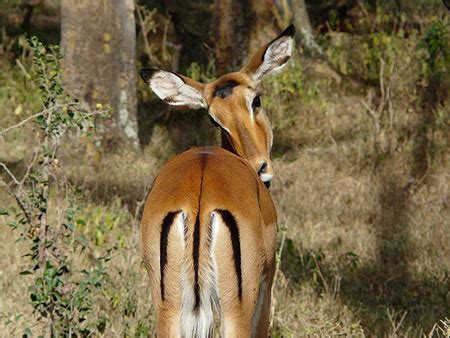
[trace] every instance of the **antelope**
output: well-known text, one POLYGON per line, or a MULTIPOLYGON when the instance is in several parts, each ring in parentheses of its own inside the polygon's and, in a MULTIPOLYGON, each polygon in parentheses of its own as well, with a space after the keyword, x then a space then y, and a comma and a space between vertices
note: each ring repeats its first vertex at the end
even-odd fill
POLYGON ((220 318, 221 337, 267 337, 269 332, 271 293, 275 265, 277 214, 267 186, 273 176, 273 164, 271 158, 273 135, 270 123, 261 106, 260 94, 256 89, 263 77, 280 69, 286 64, 292 53, 295 31, 295 27, 291 25, 277 37, 258 50, 240 71, 227 74, 205 85, 185 76, 153 68, 142 68, 141 76, 159 98, 171 105, 207 109, 213 124, 221 130, 222 147, 203 147, 191 149, 170 159, 159 172, 145 203, 140 230, 141 252, 149 276, 151 293, 157 316, 156 331, 158 337, 212 337, 216 317, 220 318))

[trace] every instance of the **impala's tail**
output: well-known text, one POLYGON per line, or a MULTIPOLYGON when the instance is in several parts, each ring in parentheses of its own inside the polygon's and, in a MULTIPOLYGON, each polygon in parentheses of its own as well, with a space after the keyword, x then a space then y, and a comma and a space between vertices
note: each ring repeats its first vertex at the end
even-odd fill
POLYGON ((205 218, 206 226, 201 223, 201 216, 199 212, 195 217, 194 228, 192 238, 186 238, 186 249, 184 253, 184 259, 181 271, 181 285, 182 301, 181 322, 182 332, 184 337, 211 337, 214 325, 214 314, 218 311, 219 307, 217 283, 217 269, 215 264, 213 252, 215 243, 217 237, 218 219, 216 213, 214 212, 205 218), (207 230, 205 234, 202 230, 207 230))
POLYGON ((181 288, 182 300, 181 323, 183 337, 211 337, 214 326, 214 314, 220 312, 218 284, 218 270, 215 247, 218 240, 218 234, 221 230, 221 237, 225 234, 224 230, 229 232, 230 237, 226 236, 222 240, 230 239, 234 264, 234 270, 229 278, 236 278, 236 295, 241 301, 242 297, 242 284, 241 255, 239 231, 235 217, 227 210, 217 209, 211 212, 205 213, 203 218, 199 212, 196 216, 191 238, 186 238, 186 243, 183 262, 181 270, 181 288))

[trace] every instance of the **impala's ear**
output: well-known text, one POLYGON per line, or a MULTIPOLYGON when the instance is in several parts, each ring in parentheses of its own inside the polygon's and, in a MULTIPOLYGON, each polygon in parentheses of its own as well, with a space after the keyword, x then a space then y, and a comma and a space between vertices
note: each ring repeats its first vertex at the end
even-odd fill
POLYGON ((241 70, 246 73, 256 81, 260 81, 262 77, 273 72, 281 69, 288 61, 292 53, 294 42, 295 30, 295 26, 292 24, 286 28, 279 36, 256 52, 250 60, 250 62, 241 70))
POLYGON ((187 106, 191 108, 206 108, 207 104, 203 94, 204 85, 191 79, 174 73, 153 68, 143 68, 140 73, 142 78, 150 87, 157 96, 170 105, 183 106, 187 106))

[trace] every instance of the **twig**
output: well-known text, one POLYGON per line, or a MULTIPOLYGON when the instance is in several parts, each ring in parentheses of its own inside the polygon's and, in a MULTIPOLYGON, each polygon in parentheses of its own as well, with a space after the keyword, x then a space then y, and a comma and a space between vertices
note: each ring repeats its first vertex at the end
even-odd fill
POLYGON ((279 268, 281 261, 281 257, 284 246, 286 235, 286 231, 284 231, 282 237, 279 250, 276 256, 276 263, 274 275, 271 290, 271 296, 272 302, 270 312, 270 321, 269 328, 272 328, 273 324, 273 320, 275 311, 275 306, 274 297, 273 295, 275 286, 279 272, 279 268))
POLYGON ((368 114, 373 121, 375 128, 375 139, 377 142, 377 137, 380 131, 379 118, 378 114, 363 100, 361 101, 364 106, 365 106, 367 114, 368 114))
MULTIPOLYGON (((48 210, 46 210, 40 214, 40 230, 39 234, 38 255, 38 261, 40 266, 43 267, 45 262, 46 254, 46 244, 48 225, 47 214, 48 210)), ((42 196, 44 200, 48 203, 49 190, 49 168, 53 155, 54 154, 49 155, 47 152, 44 154, 43 167, 43 172, 42 176, 44 183, 42 190, 42 196)), ((53 117, 52 111, 50 110, 47 116, 46 121, 45 136, 44 141, 42 145, 44 149, 48 149, 51 141, 50 136, 50 131, 49 127, 53 117)))
MULTIPOLYGON (((27 211, 25 206, 22 201, 18 195, 11 187, 11 186, 4 181, 0 179, 0 183, 1 183, 7 188, 9 193, 16 201, 22 211, 27 219, 29 225, 32 226, 32 221, 31 217, 27 211)), ((8 174, 17 186, 18 185, 20 189, 22 187, 17 179, 11 172, 4 163, 0 162, 0 166, 4 168, 4 169, 8 174)))
POLYGON ((19 127, 25 124, 31 120, 39 116, 41 116, 45 114, 45 111, 41 111, 41 112, 35 114, 23 120, 15 125, 9 127, 1 130, 0 133, 0 135, 2 135, 11 130, 19 127))
POLYGON ((377 110, 378 112, 378 118, 381 118, 381 116, 383 112, 386 101, 386 94, 384 82, 384 70, 385 64, 384 59, 380 57, 380 66, 379 77, 381 96, 380 103, 377 110))
POLYGON ((325 292, 328 293, 329 291, 328 283, 326 281, 323 274, 322 273, 320 266, 315 254, 313 254, 313 258, 317 268, 318 272, 319 275, 321 279, 325 289, 325 292))
POLYGON ((145 24, 140 7, 136 0, 135 5, 137 14, 139 22, 141 27, 141 31, 143 38, 146 51, 151 62, 155 64, 159 64, 158 60, 154 57, 151 51, 149 42, 147 37, 147 33, 145 28, 145 24))
MULTIPOLYGON (((66 107, 76 106, 78 104, 75 102, 69 102, 71 103, 63 104, 56 104, 49 108, 45 109, 40 112, 26 118, 20 122, 14 125, 1 130, 0 135, 2 135, 8 132, 13 129, 20 127, 36 117, 52 113, 57 110, 61 108, 66 107)), ((84 114, 87 116, 94 116, 102 113, 101 111, 97 112, 98 111, 93 111, 95 112, 88 114, 84 114)))
POLYGON ((36 84, 31 79, 31 77, 19 59, 17 59, 15 60, 17 65, 27 79, 28 80, 30 80, 33 89, 36 88, 36 84))
POLYGON ((27 167, 27 169, 25 173, 20 182, 20 185, 23 186, 24 182, 28 176, 31 170, 31 169, 34 165, 38 156, 38 149, 36 148, 32 159, 27 167))
POLYGON ((429 338, 435 337, 434 336, 434 331, 435 333, 437 326, 438 328, 438 324, 436 323, 434 323, 433 328, 432 326, 431 330, 427 336, 429 338))
POLYGON ((146 198, 145 198, 141 200, 136 202, 136 209, 134 217, 134 220, 137 221, 138 219, 139 214, 141 209, 146 201, 146 198))
POLYGON ((16 185, 20 186, 20 182, 18 180, 15 176, 3 162, 0 162, 0 167, 4 167, 3 168, 16 185))
POLYGON ((340 286, 342 277, 339 275, 337 273, 334 277, 334 281, 333 294, 332 298, 335 299, 336 299, 339 294, 340 290, 340 286))
POLYGON ((407 311, 405 311, 398 322, 399 323, 396 322, 397 316, 397 315, 393 309, 392 314, 388 307, 386 310, 386 311, 388 319, 392 327, 394 336, 396 336, 398 331, 403 323, 405 318, 407 314, 407 311))
POLYGON ((168 30, 170 23, 171 17, 168 13, 167 15, 168 19, 164 26, 162 42, 162 60, 166 60, 166 46, 168 30))

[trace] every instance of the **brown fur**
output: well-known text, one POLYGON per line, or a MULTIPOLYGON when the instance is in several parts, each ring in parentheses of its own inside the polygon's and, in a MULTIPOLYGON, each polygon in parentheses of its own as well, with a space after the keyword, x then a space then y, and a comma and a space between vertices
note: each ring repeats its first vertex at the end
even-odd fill
MULTIPOLYGON (((199 317, 199 309, 203 310, 216 298, 208 292, 206 300, 198 296, 202 290, 207 291, 213 286, 218 294, 222 333, 226 337, 267 337, 269 328, 271 289, 275 267, 276 235, 276 211, 268 190, 259 177, 269 181, 273 173, 273 165, 270 156, 272 141, 272 132, 269 120, 261 108, 252 109, 252 103, 257 94, 255 73, 264 62, 265 67, 258 76, 282 65, 290 55, 283 56, 282 51, 267 63, 263 56, 269 44, 262 47, 241 71, 227 74, 208 84, 203 84, 181 75, 184 85, 171 74, 159 73, 152 88, 169 103, 174 103, 174 96, 179 95, 178 104, 185 102, 190 105, 208 108, 208 113, 221 128, 224 148, 208 147, 193 149, 172 158, 161 170, 147 199, 141 224, 141 246, 143 258, 149 274, 151 291, 157 314, 157 335, 161 337, 172 337, 189 336, 190 332, 182 332, 181 317, 187 309, 199 317), (169 230, 166 219, 175 212, 179 212, 169 230), (191 298, 185 299, 183 294, 195 295, 195 303, 191 298), (260 292, 263 284, 267 286, 265 293, 260 292), (185 216, 184 222, 180 224, 181 215, 185 216), (217 232, 212 236, 213 224, 217 232), (211 270, 216 278, 211 279, 211 270), (222 87, 221 95, 216 93, 222 87)), ((144 79, 152 86, 152 75, 161 71, 155 69, 147 69, 141 72, 144 79)), ((288 35, 292 38, 296 29, 291 25, 280 37, 288 35)))
MULTIPOLYGON (((192 149, 173 158, 162 168, 147 199, 141 224, 141 247, 144 261, 149 273, 152 296, 158 314, 158 337, 180 336, 179 327, 181 300, 180 284, 181 264, 193 264, 185 259, 191 255, 183 256, 184 252, 192 253, 193 224, 198 210, 198 202, 201 198, 200 213, 200 233, 205 235, 208 231, 210 213, 218 208, 229 210, 235 217, 239 225, 242 255, 243 287, 243 301, 239 301, 236 296, 236 279, 232 277, 234 272, 231 245, 228 232, 221 228, 217 236, 218 240, 215 252, 218 269, 218 287, 220 295, 220 305, 227 337, 250 337, 253 312, 259 288, 260 276, 266 276, 270 287, 274 269, 276 226, 276 211, 268 191, 254 171, 244 160, 220 148, 212 147, 192 149), (160 292, 159 239, 162 222, 168 211, 182 210, 186 211, 188 231, 185 249, 174 228, 169 232, 168 260, 165 278, 166 297, 163 303, 160 292), (200 195, 200 186, 204 186, 200 195)), ((262 337, 267 337, 270 297, 258 328, 262 337)), ((210 259, 206 245, 207 236, 203 235, 200 250, 200 265, 205 264, 210 259)))

